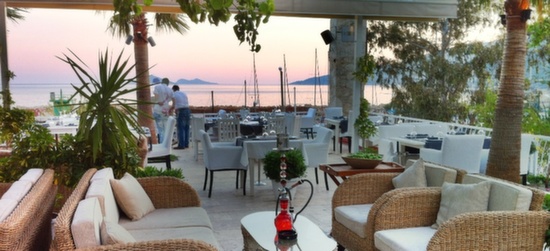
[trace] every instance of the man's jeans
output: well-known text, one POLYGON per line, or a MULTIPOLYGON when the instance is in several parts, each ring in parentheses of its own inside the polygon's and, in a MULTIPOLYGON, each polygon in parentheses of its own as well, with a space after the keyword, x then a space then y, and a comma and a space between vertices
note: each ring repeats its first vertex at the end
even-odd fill
POLYGON ((161 113, 155 113, 153 114, 156 126, 158 137, 158 142, 159 144, 162 143, 165 137, 164 132, 165 134, 165 125, 167 121, 168 117, 161 113))

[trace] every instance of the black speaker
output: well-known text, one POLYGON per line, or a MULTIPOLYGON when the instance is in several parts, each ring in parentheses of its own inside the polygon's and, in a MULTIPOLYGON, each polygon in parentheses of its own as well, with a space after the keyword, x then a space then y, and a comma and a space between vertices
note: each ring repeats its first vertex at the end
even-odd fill
POLYGON ((331 32, 329 31, 331 30, 326 30, 322 32, 321 31, 321 35, 325 43, 326 44, 330 44, 333 40, 334 42, 334 37, 333 37, 331 32))

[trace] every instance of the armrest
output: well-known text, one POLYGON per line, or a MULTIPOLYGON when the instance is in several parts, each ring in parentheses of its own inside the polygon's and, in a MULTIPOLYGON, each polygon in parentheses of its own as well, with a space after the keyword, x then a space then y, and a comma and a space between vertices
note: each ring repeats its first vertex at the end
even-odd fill
POLYGON ((441 188, 437 187, 430 187, 428 188, 405 188, 393 190, 384 204, 379 209, 375 217, 374 216, 375 231, 390 229, 404 228, 426 226, 430 226, 436 222, 437 216, 439 210, 441 197, 441 188))
POLYGON ((550 213, 543 211, 494 211, 490 212, 482 212, 468 213, 455 216, 441 225, 433 237, 428 245, 428 250, 541 250, 545 241, 545 233, 550 223, 550 213))
POLYGON ((91 248, 81 249, 82 250, 121 250, 136 251, 143 250, 141 251, 158 250, 196 250, 217 251, 217 249, 211 245, 199 240, 187 239, 171 239, 169 240, 164 240, 152 241, 129 243, 124 244, 108 245, 103 245, 91 248))
POLYGON ((187 183, 174 177, 148 177, 146 178, 138 178, 138 180, 154 204, 155 208, 165 208, 188 207, 200 207, 201 205, 200 199, 196 191, 187 183))
POLYGON ((368 173, 366 174, 360 174, 352 176, 338 187, 334 193, 332 200, 332 209, 333 209, 339 206, 361 204, 371 204, 383 194, 395 188, 393 187, 392 179, 400 173, 368 173))

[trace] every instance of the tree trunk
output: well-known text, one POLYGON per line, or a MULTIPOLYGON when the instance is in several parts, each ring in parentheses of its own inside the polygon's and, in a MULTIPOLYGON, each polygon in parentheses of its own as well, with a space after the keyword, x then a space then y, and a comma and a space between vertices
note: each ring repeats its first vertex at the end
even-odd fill
POLYGON ((523 105, 526 50, 526 23, 520 20, 521 12, 519 8, 520 0, 507 0, 505 3, 506 17, 506 28, 507 30, 503 55, 503 61, 498 99, 495 114, 495 121, 493 129, 491 147, 487 167, 487 174, 491 176, 500 178, 515 182, 519 182, 521 141, 521 129, 523 105))
POLYGON ((142 102, 137 105, 138 110, 142 111, 144 114, 138 114, 138 124, 149 128, 152 136, 151 139, 153 144, 157 144, 158 142, 156 129, 152 113, 152 105, 150 104, 151 100, 151 94, 149 76, 148 51, 147 30, 147 21, 143 14, 134 19, 133 23, 132 23, 134 31, 134 54, 136 67, 137 83, 138 89, 136 93, 138 102, 142 102), (145 104, 140 104, 146 102, 145 104))

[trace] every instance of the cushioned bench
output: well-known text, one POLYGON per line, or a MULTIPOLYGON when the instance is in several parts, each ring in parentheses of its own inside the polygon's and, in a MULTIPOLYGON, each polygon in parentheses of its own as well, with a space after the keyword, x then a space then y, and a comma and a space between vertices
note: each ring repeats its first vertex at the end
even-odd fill
POLYGON ((435 188, 413 189, 393 194, 378 212, 377 217, 384 220, 376 221, 374 238, 375 246, 378 250, 528 250, 542 250, 545 239, 545 233, 550 223, 550 213, 540 210, 545 192, 517 184, 478 174, 466 174, 463 179, 462 184, 455 184, 445 183, 442 188, 435 188))
POLYGON ((171 177, 154 177, 135 179, 127 174, 119 180, 114 179, 113 172, 109 167, 100 170, 92 169, 87 171, 61 210, 55 225, 55 234, 54 243, 57 250, 70 250, 82 248, 97 250, 120 250, 124 249, 141 250, 218 250, 220 246, 215 238, 210 220, 205 210, 200 207, 200 200, 195 190, 186 183, 179 179, 171 177))
POLYGON ((51 236, 51 225, 52 213, 56 195, 56 188, 53 183, 54 179, 54 171, 50 169, 29 169, 20 179, 12 183, 0 183, 0 250, 47 250, 50 244, 51 236))

